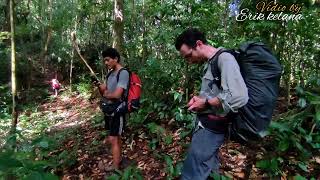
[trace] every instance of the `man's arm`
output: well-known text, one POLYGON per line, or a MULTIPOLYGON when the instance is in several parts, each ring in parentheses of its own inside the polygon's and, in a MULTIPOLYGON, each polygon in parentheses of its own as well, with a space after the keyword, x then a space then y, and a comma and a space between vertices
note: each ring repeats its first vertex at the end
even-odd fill
POLYGON ((107 88, 106 84, 100 84, 99 86, 98 84, 98 88, 101 95, 103 96, 106 91, 107 93, 107 88))
POLYGON ((189 101, 188 106, 189 107, 188 110, 193 110, 198 111, 202 109, 204 109, 208 106, 214 106, 218 108, 221 107, 221 103, 219 99, 216 97, 210 99, 206 99, 202 97, 198 96, 195 96, 189 101))
POLYGON ((221 72, 221 86, 223 90, 215 97, 208 99, 203 97, 195 96, 190 100, 188 104, 189 108, 187 109, 197 111, 205 109, 209 106, 213 106, 217 108, 223 108, 224 113, 226 114, 230 111, 237 111, 237 109, 243 106, 247 103, 248 99, 248 95, 247 88, 241 75, 239 66, 234 58, 231 54, 227 53, 222 53, 219 58, 219 63, 218 65, 221 72))
POLYGON ((108 99, 120 99, 124 90, 122 89, 124 88, 118 88, 120 87, 116 88, 117 89, 113 92, 109 92, 107 89, 107 88, 106 84, 100 84, 98 87, 100 94, 104 97, 108 99))
POLYGON ((115 91, 112 92, 104 91, 103 96, 108 99, 119 99, 121 98, 124 91, 124 89, 120 87, 117 87, 115 91))
MULTIPOLYGON (((238 64, 235 59, 231 54, 227 53, 222 53, 219 57, 218 65, 221 73, 221 84, 222 90, 216 97, 219 101, 220 102, 225 113, 228 113, 231 109, 231 111, 235 112, 240 108, 246 104, 249 98, 248 97, 248 91, 246 85, 240 72, 240 69, 238 64)), ((213 105, 215 100, 213 100, 214 98, 211 100, 210 98, 209 103, 213 105)))

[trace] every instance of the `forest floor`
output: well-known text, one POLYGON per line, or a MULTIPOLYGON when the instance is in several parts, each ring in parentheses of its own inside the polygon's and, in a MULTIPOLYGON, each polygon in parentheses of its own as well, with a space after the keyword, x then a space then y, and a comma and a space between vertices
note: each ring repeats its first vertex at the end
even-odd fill
MULTIPOLYGON (((105 172, 103 167, 111 165, 112 161, 111 150, 109 145, 104 143, 107 133, 104 129, 103 117, 98 105, 97 101, 90 101, 77 94, 69 96, 59 96, 41 104, 38 109, 41 114, 40 116, 47 117, 54 116, 56 121, 53 125, 48 127, 46 131, 49 136, 54 136, 58 134, 63 134, 64 138, 60 147, 50 152, 48 156, 56 156, 64 151, 68 153, 68 158, 61 160, 70 162, 60 162, 71 165, 57 169, 55 173, 62 177, 62 179, 104 179, 113 174, 109 172, 105 172)), ((182 164, 184 155, 187 149, 186 145, 191 141, 189 136, 183 139, 180 138, 181 129, 175 129, 162 125, 166 130, 166 134, 171 135, 173 141, 169 144, 161 143, 155 148, 150 148, 150 139, 144 126, 138 128, 128 125, 123 138, 123 155, 135 169, 131 173, 134 171, 140 171, 144 179, 165 179, 168 177, 174 177, 172 168, 178 164, 182 164), (164 158, 165 155, 170 156, 171 160, 164 158)), ((261 157, 262 153, 266 151, 265 147, 263 143, 248 147, 235 142, 226 141, 221 148, 219 154, 221 162, 220 170, 221 174, 234 179, 259 179, 266 177, 255 165, 257 157, 261 157)), ((278 110, 283 107, 278 107, 278 110)))

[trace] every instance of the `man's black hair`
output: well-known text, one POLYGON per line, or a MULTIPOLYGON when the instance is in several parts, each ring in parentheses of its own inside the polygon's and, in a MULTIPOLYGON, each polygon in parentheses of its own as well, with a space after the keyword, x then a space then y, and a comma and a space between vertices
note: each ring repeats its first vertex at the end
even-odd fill
POLYGON ((178 51, 180 50, 182 45, 185 44, 190 47, 193 48, 197 47, 196 46, 196 41, 199 40, 201 40, 205 45, 207 42, 207 41, 205 37, 205 34, 198 30, 199 29, 193 28, 189 28, 182 33, 176 38, 175 47, 178 51))
POLYGON ((102 55, 103 59, 107 57, 109 57, 113 59, 115 59, 117 56, 118 60, 117 62, 120 62, 120 55, 118 51, 114 48, 108 47, 110 48, 105 49, 102 53, 102 55))

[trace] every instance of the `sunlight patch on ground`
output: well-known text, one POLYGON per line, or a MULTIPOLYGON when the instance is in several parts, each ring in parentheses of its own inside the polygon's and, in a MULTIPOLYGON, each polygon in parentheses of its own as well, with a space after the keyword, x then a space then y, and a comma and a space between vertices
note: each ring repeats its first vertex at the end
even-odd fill
POLYGON ((79 126, 87 121, 85 118, 81 117, 79 113, 69 112, 65 112, 61 114, 60 115, 61 118, 62 116, 63 120, 59 122, 52 126, 49 130, 50 132, 50 129, 59 129, 70 128, 74 127, 79 126))
POLYGON ((56 129, 70 128, 73 127, 78 126, 86 122, 86 120, 82 120, 78 119, 72 122, 60 122, 52 126, 51 128, 56 129))
POLYGON ((64 102, 69 102, 70 101, 70 97, 68 96, 63 96, 62 98, 61 96, 61 100, 64 102))

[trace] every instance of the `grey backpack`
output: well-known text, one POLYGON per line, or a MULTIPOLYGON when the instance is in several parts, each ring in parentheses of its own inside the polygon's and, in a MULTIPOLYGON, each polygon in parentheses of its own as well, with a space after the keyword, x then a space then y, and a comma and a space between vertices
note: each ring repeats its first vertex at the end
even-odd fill
MULTIPOLYGON (((235 57, 240 67, 240 71, 247 87, 249 99, 246 105, 240 108, 237 113, 230 112, 227 117, 231 120, 231 124, 230 135, 231 139, 238 141, 245 142, 252 140, 258 140, 263 137, 268 126, 270 124, 278 95, 280 78, 281 76, 282 68, 277 59, 263 43, 259 42, 247 42, 242 44, 238 50, 232 50, 222 49, 216 53, 214 58, 218 59, 219 55, 224 52, 230 53, 235 57)), ((221 88, 221 74, 219 69, 217 60, 211 60, 211 69, 214 79, 214 83, 221 88)))

